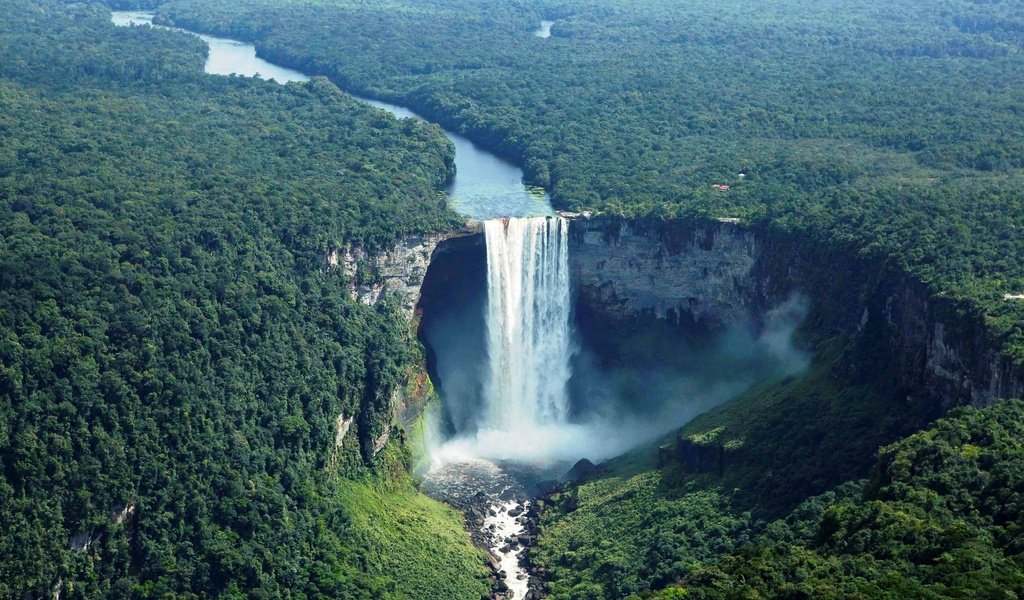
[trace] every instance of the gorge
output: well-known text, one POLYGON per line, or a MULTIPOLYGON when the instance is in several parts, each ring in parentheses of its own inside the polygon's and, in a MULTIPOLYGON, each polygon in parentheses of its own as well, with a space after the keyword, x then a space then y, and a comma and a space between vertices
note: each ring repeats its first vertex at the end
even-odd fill
POLYGON ((730 1, 502 0, 0 0, 0 464, 0 597, 25 598, 338 598, 394 600, 728 600, 732 598, 1013 598, 1024 590, 1024 410, 1024 227, 1020 95, 1024 13, 1005 3, 898 1, 889 4, 806 0, 730 1))
MULTIPOLYGON (((840 248, 821 253, 821 243, 729 219, 657 221, 581 215, 516 219, 552 212, 544 197, 521 186, 522 171, 450 134, 456 146, 456 178, 449 191, 453 206, 471 220, 464 231, 408 237, 387 252, 368 252, 356 247, 328 249, 324 265, 341 271, 353 282, 352 295, 370 304, 397 292, 410 320, 420 319, 419 332, 428 353, 426 368, 441 394, 433 468, 424 474, 424 490, 457 506, 484 491, 483 512, 494 512, 478 526, 503 525, 484 539, 515 598, 530 592, 517 556, 521 548, 506 542, 521 534, 521 515, 544 479, 562 477, 579 458, 600 462, 672 432, 689 419, 763 381, 791 377, 805 370, 812 357, 791 340, 800 325, 821 335, 846 337, 871 350, 849 355, 841 366, 852 380, 887 362, 899 379, 908 421, 879 441, 889 441, 941 415, 952 403, 987 404, 997 397, 1020 395, 1021 376, 980 339, 974 323, 965 322, 906 275, 866 261, 848 259, 840 248)), ((662 446, 663 460, 680 460, 694 470, 721 470, 732 458, 724 446, 705 447, 683 438, 662 446)), ((391 417, 395 423, 414 423, 430 400, 395 395, 391 417)), ((365 101, 401 117, 415 116, 408 110, 374 101, 365 101)), ((391 428, 385 425, 383 436, 372 441, 373 454, 385 448, 391 428)), ((350 422, 340 416, 338 428, 342 440, 350 422)))
MULTIPOLYGON (((454 207, 470 220, 462 232, 410 236, 385 252, 369 252, 357 247, 327 249, 324 268, 339 271, 351 280, 353 297, 370 304, 397 294, 411 322, 419 315, 421 337, 427 349, 429 374, 440 392, 440 410, 426 412, 440 418, 426 425, 434 444, 425 448, 434 465, 423 473, 425 492, 463 508, 476 506, 500 521, 473 524, 487 529, 480 543, 494 554, 513 597, 526 597, 528 579, 519 557, 524 547, 505 543, 522 533, 523 516, 499 517, 526 510, 546 480, 559 479, 580 459, 603 461, 670 432, 690 418, 765 379, 797 373, 806 367, 807 357, 789 341, 807 310, 805 299, 781 294, 760 302, 743 296, 754 263, 753 248, 724 243, 706 250, 697 261, 688 251, 704 248, 690 240, 672 239, 666 245, 640 231, 620 248, 610 220, 574 215, 554 216, 545 196, 523 186, 521 170, 448 132, 456 148, 456 174, 447 191, 454 207), (671 362, 636 350, 643 345, 661 348, 671 362), (601 332, 623 333, 617 340, 601 332), (465 504, 483 492, 484 500, 465 504)), ((260 61, 251 45, 203 35, 211 47, 205 70, 214 74, 262 75, 282 82, 305 82, 309 77, 260 61)), ((399 390, 393 399, 389 418, 396 424, 414 424, 431 402, 399 390)), ((381 435, 366 442, 370 457, 384 450, 393 428, 384 422, 381 435)), ((352 418, 342 414, 337 419, 337 446, 354 430, 352 418)), ((409 110, 377 101, 359 99, 401 118, 416 118, 409 110)), ((117 24, 146 23, 152 16, 134 13, 114 15, 117 24)))

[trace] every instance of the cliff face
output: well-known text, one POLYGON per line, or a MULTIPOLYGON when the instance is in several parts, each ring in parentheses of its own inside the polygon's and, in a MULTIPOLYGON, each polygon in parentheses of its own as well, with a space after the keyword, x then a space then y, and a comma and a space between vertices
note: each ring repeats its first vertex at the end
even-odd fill
MULTIPOLYGON (((570 266, 579 297, 591 311, 613 321, 651 316, 710 328, 744 317, 760 318, 766 310, 798 290, 812 300, 811 325, 824 333, 844 334, 874 352, 871 363, 882 359, 894 365, 907 388, 923 391, 943 408, 961 404, 986 405, 998 398, 1024 396, 1024 374, 990 346, 980 318, 961 314, 950 301, 932 296, 926 286, 880 262, 859 258, 853 253, 781 232, 748 227, 733 221, 635 221, 605 217, 573 219, 570 228, 570 266)), ((871 368, 866 359, 862 365, 854 352, 848 370, 871 368)))
POLYGON ((754 268, 760 254, 756 235, 739 227, 716 222, 699 224, 677 221, 646 222, 603 218, 574 219, 570 226, 570 266, 573 282, 581 299, 609 320, 627 319, 643 315, 676 321, 686 320, 707 325, 722 324, 742 318, 757 307, 758 296, 754 268))
MULTIPOLYGON (((1024 373, 991 347, 980 317, 964 314, 950 300, 934 297, 926 286, 888 265, 794 234, 746 226, 736 221, 633 220, 605 217, 571 219, 569 255, 572 283, 581 303, 604 321, 619 322, 642 318, 663 319, 681 326, 711 329, 748 317, 758 321, 769 309, 799 291, 811 300, 810 326, 823 334, 847 336, 859 350, 849 352, 843 368, 854 377, 882 365, 890 366, 902 385, 942 409, 961 404, 986 405, 998 398, 1024 396, 1024 373)), ((325 256, 326 269, 339 271, 350 279, 352 298, 371 305, 390 293, 397 294, 412 328, 427 271, 439 255, 484 244, 480 223, 471 223, 466 229, 442 234, 409 236, 387 252, 372 254, 358 248, 334 249, 325 256)), ((406 386, 393 392, 391 424, 414 418, 425 399, 410 391, 423 389, 424 368, 411 369, 406 386)), ((339 417, 339 441, 343 438, 350 416, 339 417)), ((387 442, 391 426, 373 445, 376 452, 387 442)))
MULTIPOLYGON (((416 234, 403 237, 395 246, 382 252, 371 253, 360 247, 334 248, 326 250, 324 257, 324 268, 329 272, 336 272, 348 278, 350 295, 352 299, 368 305, 376 304, 389 295, 396 296, 411 330, 416 325, 416 308, 420 300, 422 285, 431 262, 438 256, 453 249, 482 242, 482 230, 479 223, 470 221, 464 229, 434 234, 416 234)), ((384 414, 379 433, 363 445, 364 458, 371 459, 387 445, 395 425, 404 424, 414 420, 429 400, 433 392, 426 373, 425 365, 412 365, 408 371, 402 385, 392 390, 389 401, 389 410, 384 414)), ((335 449, 339 452, 356 420, 354 416, 341 413, 336 418, 335 449)))
POLYGON ((372 253, 360 247, 332 248, 325 253, 325 268, 330 271, 339 271, 349 279, 351 298, 365 304, 375 304, 388 294, 396 294, 411 325, 420 294, 421 287, 431 260, 449 245, 472 239, 482 233, 481 225, 477 222, 469 222, 463 230, 429 234, 415 234, 404 236, 394 247, 381 252, 372 253))

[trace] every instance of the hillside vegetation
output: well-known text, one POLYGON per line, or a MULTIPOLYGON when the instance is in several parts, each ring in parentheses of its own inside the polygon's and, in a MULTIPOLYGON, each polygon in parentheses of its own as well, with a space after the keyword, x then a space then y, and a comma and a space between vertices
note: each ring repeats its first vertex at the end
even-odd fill
POLYGON ((674 598, 684 589, 686 598, 795 597, 898 598, 1016 598, 1024 587, 1024 511, 1021 503, 1024 475, 1021 439, 1024 407, 1018 400, 980 409, 960 409, 923 431, 882 449, 868 479, 808 500, 784 520, 770 523, 765 534, 735 553, 712 564, 695 569, 683 578, 681 585, 650 597, 674 598))
POLYGON ((221 32, 253 41, 266 57, 328 76, 352 91, 402 102, 500 152, 520 160, 532 181, 549 187, 558 206, 633 215, 737 217, 852 245, 865 254, 900 266, 984 321, 995 345, 1024 361, 1024 302, 1006 297, 1024 293, 1024 209, 1022 205, 1024 141, 1024 9, 1019 3, 960 0, 899 0, 883 3, 846 0, 775 0, 753 4, 745 1, 489 0, 172 0, 159 9, 159 16, 198 30, 221 32), (556 20, 549 40, 532 35, 542 18, 556 20), (711 185, 730 185, 724 193, 711 185))
POLYGON ((767 383, 689 423, 660 448, 645 449, 606 463, 592 479, 555 495, 545 516, 536 560, 550 570, 552 598, 576 600, 610 598, 1015 598, 1024 587, 1024 524, 1022 520, 1024 403, 1009 400, 983 409, 958 409, 920 432, 899 440, 927 419, 896 398, 883 379, 854 386, 837 375, 827 356, 819 356, 811 370, 800 378, 767 383))
POLYGON ((481 558, 462 529, 462 516, 412 491, 407 453, 398 439, 380 456, 372 457, 373 440, 390 427, 390 396, 417 355, 406 322, 389 302, 373 308, 350 301, 345 276, 325 269, 324 250, 353 243, 379 249, 406 232, 442 229, 459 223, 437 191, 452 170, 453 150, 438 128, 397 120, 354 102, 324 79, 297 86, 201 74, 205 46, 194 37, 149 28, 115 29, 104 6, 32 0, 0 0, 0 317, 0 597, 229 597, 476 598, 487 589, 481 558), (341 447, 335 447, 336 419, 343 414, 355 420, 341 447))

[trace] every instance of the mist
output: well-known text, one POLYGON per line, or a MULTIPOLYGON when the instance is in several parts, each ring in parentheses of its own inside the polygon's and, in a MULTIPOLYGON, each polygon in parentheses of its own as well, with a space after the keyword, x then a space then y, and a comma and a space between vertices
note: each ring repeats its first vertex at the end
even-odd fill
POLYGON ((805 296, 795 294, 762 316, 732 323, 707 337, 675 335, 669 323, 658 324, 664 329, 638 330, 635 339, 616 338, 616 355, 610 358, 606 348, 596 349, 577 331, 569 390, 571 414, 566 423, 536 425, 515 430, 481 426, 486 405, 481 383, 486 365, 486 346, 482 340, 482 303, 465 293, 454 307, 430 321, 425 338, 431 349, 445 407, 432 418, 431 458, 438 462, 478 458, 494 461, 512 461, 545 468, 586 458, 596 463, 622 454, 670 433, 698 415, 746 391, 758 383, 801 373, 809 366, 809 354, 795 343, 794 334, 805 318, 810 306, 805 296), (478 327, 466 321, 467 310, 480 312, 478 327))

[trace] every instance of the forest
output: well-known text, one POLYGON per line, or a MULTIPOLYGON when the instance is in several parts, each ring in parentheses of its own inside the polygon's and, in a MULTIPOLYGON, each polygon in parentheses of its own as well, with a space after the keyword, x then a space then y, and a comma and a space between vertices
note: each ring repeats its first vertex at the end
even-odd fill
MULTIPOLYGON (((1024 5, 1008 1, 696 0, 246 0, 0 0, 0 501, 0 596, 155 598, 480 598, 488 575, 458 513, 418 493, 409 472, 413 457, 401 429, 379 454, 373 442, 390 429, 390 398, 424 357, 393 301, 368 307, 350 299, 347 278, 324 264, 327 252, 352 245, 383 250, 407 233, 440 231, 461 225, 440 191, 454 170, 453 148, 437 125, 393 118, 358 104, 341 90, 397 102, 522 165, 529 181, 547 188, 558 208, 646 218, 735 218, 752 228, 795 237, 909 274, 983 329, 991 346, 1024 366, 1024 5), (253 41, 262 57, 320 76, 305 85, 202 75, 205 48, 198 39, 151 27, 114 28, 108 9, 155 8, 157 22, 253 41), (336 445, 338 416, 353 417, 352 430, 336 445), (555 21, 550 39, 532 35, 541 19, 555 21)), ((800 377, 766 382, 653 445, 612 461, 549 499, 534 559, 549 575, 552 598, 1014 598, 1024 594, 1022 401, 956 408, 942 418, 911 403, 886 367, 856 378, 843 366, 851 351, 876 360, 881 354, 840 336, 805 331, 814 366, 800 377), (680 449, 718 451, 718 469, 695 468, 680 449)))
POLYGON ((482 559, 463 530, 461 515, 413 490, 409 451, 398 438, 377 456, 372 442, 390 427, 390 396, 419 358, 405 319, 389 301, 372 308, 350 300, 345 275, 325 269, 326 250, 353 244, 380 249, 408 232, 436 231, 459 223, 438 191, 452 170, 453 149, 438 127, 394 119, 355 102, 325 79, 285 86, 259 80, 203 75, 204 44, 191 36, 150 28, 115 28, 104 5, 34 0, 1 0, 0 10, 0 287, 0 597, 125 598, 277 597, 430 598, 477 597, 484 588, 482 559), (338 447, 335 440, 338 415, 359 417, 338 447))
MULTIPOLYGON (((1021 365, 1024 360, 1024 221, 1024 96, 1024 8, 1017 3, 958 0, 874 2, 787 0, 757 3, 735 1, 447 0, 358 2, 346 0, 172 0, 158 8, 158 20, 253 41, 265 57, 329 77, 346 90, 401 103, 524 165, 528 180, 548 188, 557 207, 649 218, 738 218, 751 227, 804 239, 910 275, 986 332, 990 344, 1021 365), (532 35, 541 19, 554 21, 549 39, 532 35)), ((1019 401, 956 411, 930 426, 935 414, 911 404, 885 367, 869 377, 851 378, 844 368, 852 340, 809 332, 816 365, 802 378, 768 383, 690 423, 674 438, 609 463, 590 480, 562 491, 547 512, 535 560, 548 570, 553 598, 1014 598, 1024 590, 1020 511, 1019 401), (730 462, 711 474, 663 453, 676 444, 716 447, 730 462)))
POLYGON ((611 0, 448 0, 356 2, 347 0, 172 0, 158 8, 158 19, 252 41, 265 57, 334 79, 343 89, 400 103, 522 163, 531 182, 549 187, 558 207, 628 215, 737 217, 856 246, 862 253, 891 260, 986 321, 993 340, 1018 361, 1024 360, 1024 303, 1006 298, 1024 293, 1024 212, 1021 207, 1024 112, 1024 8, 1013 2, 899 0, 895 2, 776 0, 771 2, 642 0, 625 4, 611 0), (556 21, 548 40, 531 35, 543 18, 556 21), (730 185, 725 194, 711 185, 730 185))

